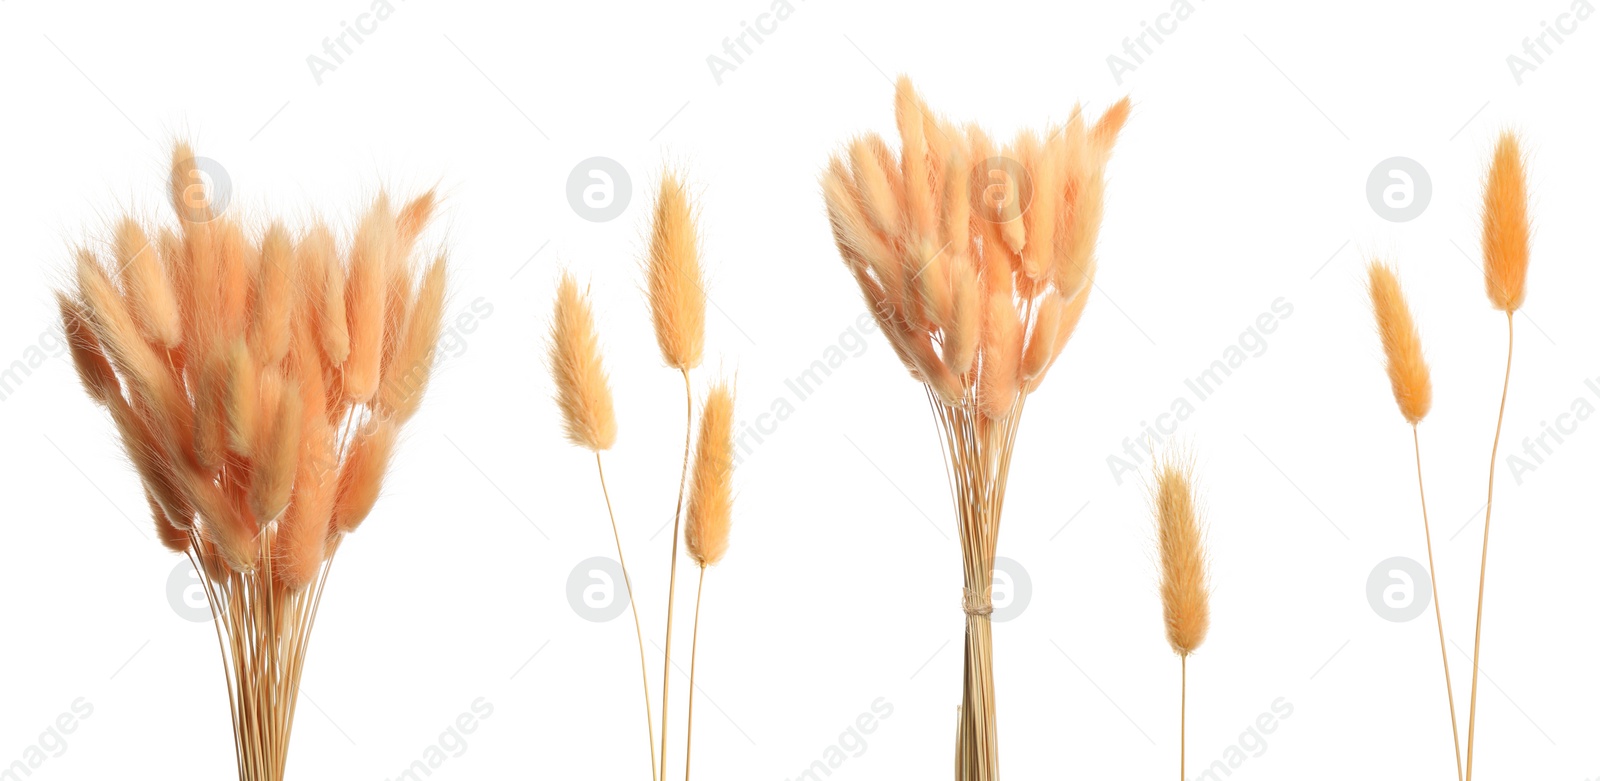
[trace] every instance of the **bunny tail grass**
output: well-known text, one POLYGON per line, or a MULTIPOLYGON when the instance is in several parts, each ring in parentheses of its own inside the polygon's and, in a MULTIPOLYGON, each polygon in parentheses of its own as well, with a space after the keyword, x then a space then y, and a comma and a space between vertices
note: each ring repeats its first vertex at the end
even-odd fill
POLYGON ((694 208, 682 176, 669 170, 663 175, 654 209, 647 267, 647 287, 655 334, 663 357, 668 366, 686 371, 699 365, 703 352, 706 299, 700 262, 694 208))
POLYGON ((720 561, 727 551, 731 525, 732 495, 734 395, 727 382, 718 382, 710 391, 703 408, 685 531, 686 549, 700 569, 697 587, 691 649, 690 683, 685 743, 685 780, 689 777, 693 730, 693 721, 699 618, 706 569, 720 561))
POLYGON ((726 382, 721 382, 712 387, 703 406, 699 439, 696 450, 685 532, 685 544, 690 557, 702 568, 717 564, 726 553, 731 525, 733 454, 733 392, 726 382))
POLYGON ((1482 243, 1487 292, 1493 307, 1506 313, 1508 333, 1506 371, 1492 449, 1476 615, 1465 780, 1472 778, 1475 743, 1475 725, 1479 653, 1481 649, 1483 607, 1494 480, 1494 470, 1509 384, 1514 338, 1514 313, 1523 304, 1527 270, 1530 258, 1530 233, 1524 158, 1516 134, 1506 130, 1499 137, 1485 182, 1482 221, 1482 243))
POLYGON ((1209 587, 1203 544, 1203 532, 1194 494, 1192 460, 1169 452, 1158 468, 1151 497, 1156 519, 1161 571, 1161 590, 1167 639, 1174 652, 1185 657, 1193 653, 1203 642, 1209 628, 1209 587))
POLYGON ((1374 259, 1369 265, 1369 290, 1378 331, 1386 358, 1386 366, 1393 394, 1402 414, 1414 426, 1426 416, 1431 407, 1432 393, 1430 374, 1424 357, 1418 332, 1394 269, 1374 259))
POLYGON ((610 448, 615 442, 617 428, 609 382, 602 365, 592 312, 586 298, 571 275, 563 272, 559 281, 550 339, 549 356, 557 390, 557 402, 562 412, 567 438, 574 444, 597 453, 610 448))
POLYGON ((1518 309, 1523 303, 1530 251, 1529 246, 1530 232, 1524 159, 1517 136, 1507 130, 1499 136, 1484 186, 1482 225, 1482 239, 1486 292, 1495 308, 1509 313, 1518 309))
POLYGON ((1463 773, 1459 736, 1437 587, 1421 465, 1418 425, 1430 410, 1432 397, 1430 373, 1424 357, 1416 326, 1393 268, 1377 260, 1372 260, 1368 266, 1369 292, 1379 335, 1386 357, 1386 369, 1396 403, 1413 431, 1418 483, 1428 558, 1428 570, 1434 603, 1451 723, 1458 780, 1463 773))
POLYGON ((1210 625, 1209 587, 1203 542, 1204 535, 1194 493, 1192 460, 1169 450, 1157 468, 1151 496, 1156 522, 1161 571, 1161 590, 1167 639, 1173 651, 1180 656, 1181 675, 1180 694, 1180 779, 1184 778, 1186 758, 1186 702, 1187 658, 1203 643, 1210 625))

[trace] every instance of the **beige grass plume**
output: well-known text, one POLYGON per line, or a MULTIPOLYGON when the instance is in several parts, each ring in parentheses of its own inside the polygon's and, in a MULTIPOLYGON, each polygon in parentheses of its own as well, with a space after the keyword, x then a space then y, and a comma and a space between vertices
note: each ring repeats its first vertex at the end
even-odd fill
POLYGON ((435 261, 414 289, 411 251, 434 208, 431 192, 395 215, 381 196, 364 217, 343 257, 331 231, 317 223, 302 231, 272 221, 253 229, 213 205, 193 150, 181 142, 174 147, 167 197, 178 221, 161 227, 123 218, 113 228, 108 259, 83 248, 75 252, 74 285, 57 298, 72 359, 88 395, 108 411, 141 482, 161 544, 192 559, 203 580, 221 636, 240 772, 247 781, 282 779, 307 638, 337 540, 367 517, 377 500, 399 427, 413 412, 425 387, 442 316, 444 260, 435 261))
POLYGON ((574 444, 596 452, 609 449, 615 442, 617 428, 609 382, 601 361, 598 337, 589 303, 570 274, 563 271, 558 285, 550 338, 549 356, 557 392, 557 402, 562 412, 567 438, 574 444))
POLYGON ((701 567, 712 566, 721 560, 727 550, 732 511, 733 431, 733 392, 725 381, 712 386, 703 407, 699 438, 697 443, 688 502, 685 542, 689 555, 701 567))
POLYGON ((727 551, 732 518, 732 500, 734 393, 724 380, 712 386, 704 405, 688 503, 685 543, 688 553, 700 568, 693 629, 685 745, 685 779, 689 777, 692 749, 695 682, 701 602, 706 569, 722 560, 727 551))
POLYGON ((1204 533, 1194 487, 1192 458, 1169 449, 1157 465, 1151 488, 1151 502, 1155 518, 1161 571, 1160 584, 1166 637, 1170 647, 1181 659, 1180 720, 1180 777, 1185 779, 1186 741, 1187 658, 1204 642, 1210 626, 1210 588, 1204 545, 1204 533))
POLYGON ((1459 741, 1442 619, 1441 601, 1437 587, 1425 495, 1418 425, 1430 409, 1432 397, 1430 373, 1422 352, 1421 341, 1395 271, 1388 265, 1375 259, 1368 266, 1369 291, 1378 331, 1386 357, 1386 367, 1394 397, 1403 415, 1412 428, 1419 491, 1425 535, 1429 577, 1438 634, 1459 779, 1462 771, 1459 741))
POLYGON ((1161 574, 1160 586, 1167 640, 1175 653, 1186 657, 1198 649, 1205 639, 1210 623, 1209 586, 1201 520, 1194 491, 1192 462, 1185 457, 1168 452, 1158 467, 1152 491, 1152 503, 1156 522, 1161 574))
POLYGON ((647 287, 655 334, 664 360, 671 367, 686 371, 699 365, 703 354, 706 301, 698 247, 696 220, 685 182, 680 174, 669 171, 663 174, 653 216, 647 267, 647 287))
POLYGON ((1512 131, 1505 131, 1499 136, 1483 189, 1482 238, 1486 292, 1495 308, 1507 312, 1516 311, 1523 304, 1530 251, 1529 247, 1530 233, 1524 159, 1517 136, 1512 131))
POLYGON ((1387 371, 1394 397, 1405 419, 1414 425, 1422 420, 1431 409, 1432 389, 1429 369, 1423 354, 1420 337, 1393 267, 1373 259, 1368 268, 1369 292, 1379 334, 1385 355, 1387 371))

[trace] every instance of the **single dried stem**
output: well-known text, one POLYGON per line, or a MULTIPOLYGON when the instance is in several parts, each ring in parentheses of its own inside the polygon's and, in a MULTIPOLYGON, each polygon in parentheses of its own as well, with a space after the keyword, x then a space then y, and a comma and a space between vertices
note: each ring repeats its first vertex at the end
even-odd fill
POLYGON ((1180 713, 1180 781, 1186 780, 1186 670, 1187 654, 1181 656, 1180 713))
POLYGON ((606 484, 600 453, 595 454, 600 483, 610 519, 629 602, 633 617, 639 649, 642 685, 644 696, 651 760, 652 781, 658 778, 657 771, 655 739, 653 731, 653 710, 650 704, 646 660, 637 608, 637 602, 631 590, 631 581, 625 561, 614 513, 606 484))
POLYGON ((693 412, 692 391, 688 368, 683 368, 681 372, 684 379, 686 399, 686 430, 679 491, 673 526, 673 539, 664 653, 662 708, 662 725, 660 767, 660 778, 665 780, 668 712, 668 693, 671 671, 671 657, 673 614, 680 528, 690 452, 690 445, 693 427, 693 412))
POLYGON ((1455 755, 1459 780, 1463 772, 1456 713, 1453 701, 1453 689, 1451 685, 1439 597, 1434 570, 1434 562, 1431 544, 1431 533, 1427 516, 1426 503, 1420 455, 1420 441, 1416 424, 1412 424, 1419 490, 1427 549, 1430 586, 1432 591, 1447 693, 1447 700, 1450 712, 1455 755))
POLYGON ((1485 516, 1484 540, 1481 557, 1473 657, 1473 663, 1469 710, 1469 732, 1465 773, 1465 781, 1471 781, 1475 743, 1475 719, 1486 569, 1494 482, 1494 468, 1503 420, 1512 362, 1514 334, 1514 311, 1507 311, 1508 337, 1507 362, 1494 440, 1492 445, 1485 516))
POLYGON ((693 706, 694 699, 699 617, 706 567, 701 566, 697 589, 691 648, 691 659, 688 701, 688 710, 686 724, 685 755, 685 781, 689 780, 692 743, 693 706))

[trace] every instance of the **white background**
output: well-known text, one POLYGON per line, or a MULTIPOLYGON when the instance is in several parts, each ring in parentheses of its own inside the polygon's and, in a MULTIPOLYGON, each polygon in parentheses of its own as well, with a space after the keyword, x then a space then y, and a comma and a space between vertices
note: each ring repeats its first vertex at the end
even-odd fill
MULTIPOLYGON (((694 776, 775 781, 797 777, 880 697, 894 710, 829 779, 949 777, 960 688, 959 557, 937 444, 923 397, 876 333, 802 403, 784 384, 848 335, 863 307, 831 244, 816 180, 831 151, 857 132, 893 132, 890 77, 910 73, 933 108, 1004 137, 1131 94, 1136 106, 1112 161, 1097 294, 1064 357, 1026 411, 999 548, 1031 575, 1029 608, 994 630, 1003 764, 1010 778, 1155 778, 1177 764, 1178 662, 1162 640, 1148 513, 1138 475, 1116 483, 1106 461, 1144 428, 1280 297, 1294 311, 1177 433, 1199 454, 1215 580, 1213 631, 1190 665, 1189 775, 1220 758, 1279 697, 1294 710, 1229 779, 1446 778, 1454 769, 1433 617, 1389 623, 1367 604, 1366 579, 1380 560, 1424 555, 1409 434, 1390 397, 1364 297, 1363 258, 1376 251, 1399 263, 1433 366, 1437 403, 1421 428, 1444 610, 1463 736, 1486 467, 1506 343, 1502 317, 1488 306, 1476 265, 1479 182, 1497 130, 1515 126, 1528 141, 1536 237, 1506 416, 1490 562, 1479 713, 1479 778, 1582 780, 1600 775, 1593 478, 1600 458, 1600 422, 1584 422, 1518 483, 1505 460, 1581 397, 1600 407, 1584 379, 1600 377, 1594 211, 1600 197, 1595 90, 1600 21, 1587 19, 1517 84, 1505 59, 1568 9, 1568 0, 1491 4, 1345 2, 1336 6, 1204 0, 1119 85, 1106 61, 1168 2, 997 4, 987 10, 805 0, 718 86, 705 60, 769 7, 769 0, 670 5, 447 3, 405 0, 319 86, 306 62, 368 3, 172 4, 0 2, 2 363, 36 361, 0 403, 7 504, 0 556, 0 763, 12 763, 80 696, 94 709, 33 779, 223 778, 234 770, 213 628, 176 616, 165 594, 176 560, 154 541, 137 484, 103 414, 81 393, 56 337, 51 295, 76 241, 98 241, 123 210, 163 221, 164 163, 173 138, 186 138, 228 170, 241 216, 332 214, 345 226, 380 186, 406 196, 437 182, 447 197, 433 239, 453 252, 452 313, 492 306, 449 350, 370 521, 344 546, 321 609, 290 756, 290 778, 393 779, 481 696, 494 712, 432 778, 643 779, 646 762, 632 622, 589 623, 568 606, 565 583, 578 561, 613 553, 591 458, 563 441, 542 354, 554 277, 563 265, 592 282, 622 427, 608 470, 649 636, 663 633, 670 518, 681 442, 682 385, 654 351, 638 268, 651 191, 664 164, 682 165, 698 194, 713 309, 698 390, 717 372, 736 373, 744 423, 786 398, 796 409, 740 464, 733 548, 706 579, 694 776), (582 220, 564 194, 573 166, 594 155, 618 160, 632 176, 631 206, 610 223, 582 220), (1432 202, 1411 222, 1384 221, 1364 196, 1368 173, 1391 156, 1412 157, 1431 174, 1432 202)), ((686 679, 674 674, 672 733, 681 738, 686 679)))

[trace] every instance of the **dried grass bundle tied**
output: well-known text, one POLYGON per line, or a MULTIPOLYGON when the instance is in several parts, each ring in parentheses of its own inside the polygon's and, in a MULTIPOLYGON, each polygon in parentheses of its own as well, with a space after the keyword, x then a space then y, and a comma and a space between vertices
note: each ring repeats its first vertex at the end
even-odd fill
POLYGON ((1040 134, 1024 131, 1009 145, 999 146, 974 125, 959 126, 932 113, 904 76, 897 82, 894 105, 901 146, 897 155, 878 135, 859 136, 832 158, 821 182, 836 246, 882 331, 913 378, 924 383, 945 440, 964 559, 964 603, 968 628, 957 764, 959 778, 994 779, 999 773, 989 620, 993 562, 1010 459, 1025 398, 1036 390, 1077 327, 1092 286, 1097 262, 1095 249, 1105 197, 1105 170, 1116 138, 1130 111, 1127 99, 1117 102, 1093 123, 1075 108, 1065 123, 1040 134))
POLYGON ((434 206, 429 192, 394 214, 382 195, 364 217, 348 252, 339 254, 328 230, 316 225, 297 234, 277 222, 252 230, 213 209, 189 146, 179 143, 172 154, 171 199, 179 223, 157 228, 124 218, 113 231, 110 258, 78 250, 73 288, 57 294, 61 317, 78 375, 91 398, 107 408, 145 490, 162 544, 190 557, 201 576, 217 625, 228 687, 240 779, 278 781, 283 773, 309 635, 335 550, 374 508, 401 424, 416 412, 432 367, 446 291, 443 256, 420 268, 411 251, 434 206))

